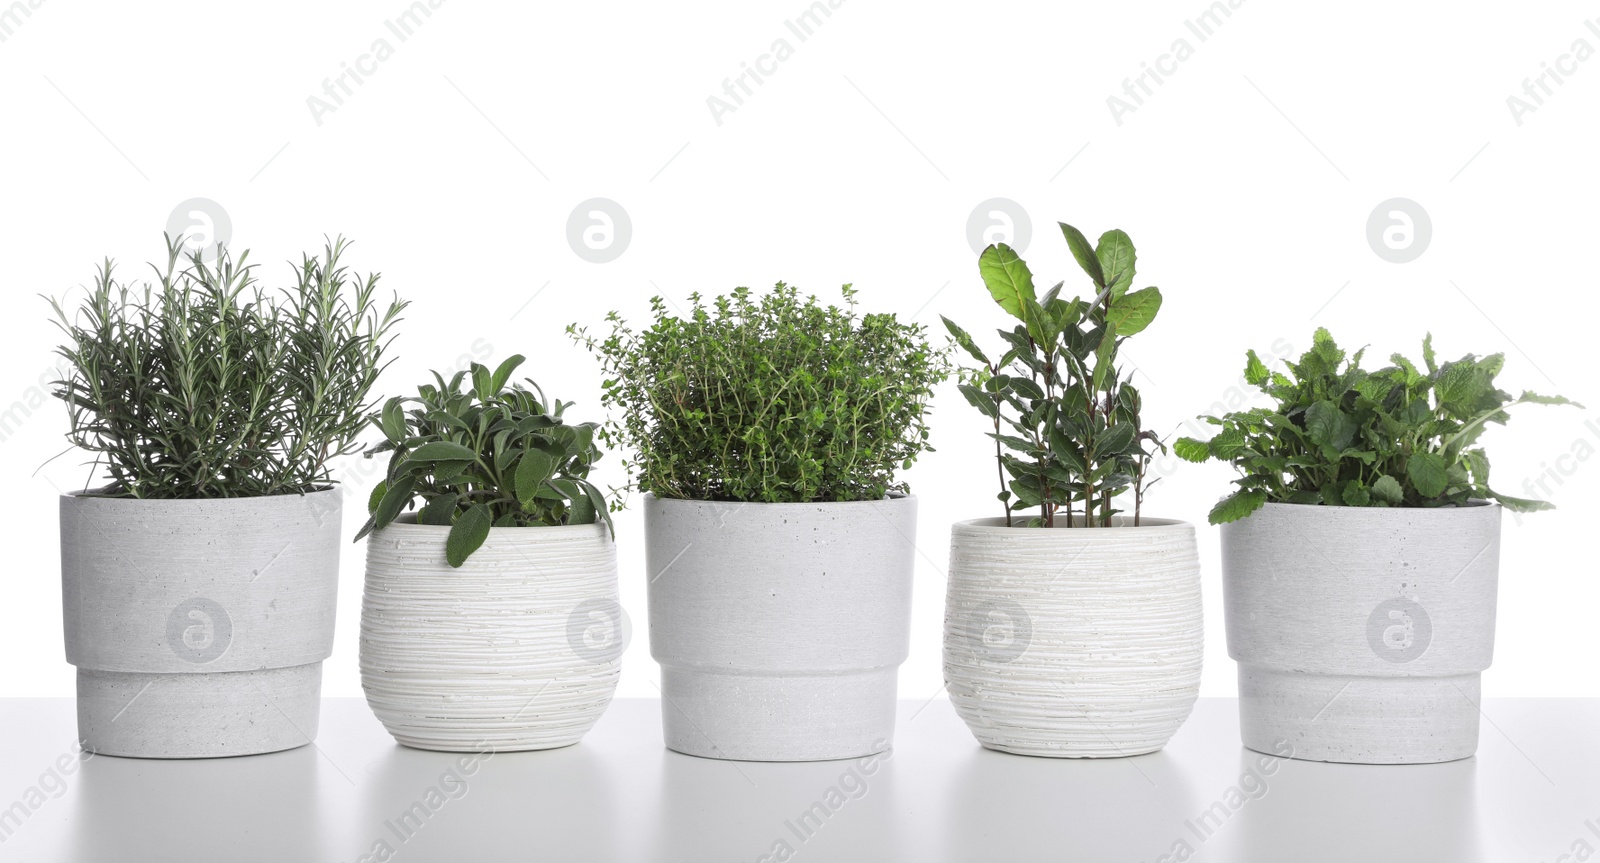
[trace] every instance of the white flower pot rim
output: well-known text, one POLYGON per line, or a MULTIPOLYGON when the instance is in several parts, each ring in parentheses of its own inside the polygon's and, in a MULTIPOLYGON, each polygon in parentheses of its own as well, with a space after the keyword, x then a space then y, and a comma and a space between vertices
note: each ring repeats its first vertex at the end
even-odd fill
POLYGON ((724 500, 661 497, 646 491, 644 497, 669 504, 705 504, 729 506, 757 506, 765 508, 802 508, 840 506, 858 506, 862 504, 891 503, 916 499, 915 494, 891 493, 882 498, 839 501, 775 502, 724 500))
MULTIPOLYGON (((1331 512, 1357 512, 1368 513, 1375 517, 1406 513, 1404 514, 1442 513, 1441 517, 1446 517, 1450 514, 1487 506, 1501 506, 1497 502, 1480 499, 1469 499, 1465 504, 1434 507, 1377 507, 1331 506, 1324 504, 1306 504, 1271 501, 1264 504, 1263 508, 1310 511, 1315 510, 1325 510, 1331 512)), ((1431 516, 1421 515, 1425 518, 1431 516)))
MULTIPOLYGON (((1132 531, 1145 532, 1192 530, 1193 524, 1183 520, 1149 517, 1141 517, 1138 527, 1128 524, 1115 524, 1110 528, 1074 526, 1069 528, 1063 523, 1050 528, 1030 528, 1025 523, 1030 517, 1024 513, 1013 517, 1013 524, 1008 526, 1003 517, 993 517, 969 519, 956 522, 954 526, 965 530, 989 532, 1057 530, 1070 531, 1073 536, 1092 535, 1114 535, 1132 531)), ((1132 517, 1126 517, 1129 522, 1132 517)))
POLYGON ((202 506, 236 504, 298 497, 303 498, 341 492, 340 487, 331 485, 304 492, 290 492, 268 495, 248 495, 224 497, 154 498, 142 498, 123 495, 107 495, 99 493, 104 489, 88 489, 61 493, 60 497, 87 501, 124 502, 137 504, 179 506, 202 506))
MULTIPOLYGON (((492 535, 505 536, 504 532, 537 531, 543 536, 558 536, 564 533, 575 535, 583 535, 594 532, 597 528, 610 535, 603 520, 591 524, 575 525, 553 525, 505 526, 491 527, 490 531, 492 535)), ((388 527, 372 531, 375 534, 398 528, 404 532, 426 535, 446 535, 452 528, 448 525, 425 525, 417 523, 415 513, 404 513, 396 518, 388 527)))

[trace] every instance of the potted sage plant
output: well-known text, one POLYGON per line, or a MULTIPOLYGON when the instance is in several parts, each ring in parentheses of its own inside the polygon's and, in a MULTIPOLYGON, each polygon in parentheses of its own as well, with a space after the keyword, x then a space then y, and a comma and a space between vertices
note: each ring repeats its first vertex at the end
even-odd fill
POLYGON ((374 422, 386 439, 367 451, 368 457, 389 453, 388 470, 369 498, 370 518, 356 538, 368 537, 360 646, 361 678, 369 706, 398 742, 416 748, 451 751, 507 751, 557 748, 578 742, 607 708, 618 682, 625 637, 609 502, 588 475, 601 456, 594 423, 568 424, 563 415, 572 403, 546 398, 538 385, 508 382, 524 357, 511 356, 492 371, 478 363, 446 380, 439 373, 412 398, 391 398, 374 422))
POLYGON ((1184 437, 1173 444, 1177 455, 1194 463, 1213 459, 1230 463, 1240 472, 1236 490, 1211 510, 1210 523, 1222 525, 1224 596, 1229 654, 1237 661, 1243 745, 1262 752, 1287 739, 1297 759, 1357 763, 1428 763, 1466 758, 1477 750, 1481 675, 1492 661, 1502 509, 1525 512, 1550 508, 1548 503, 1501 495, 1489 487, 1489 460, 1479 438, 1490 425, 1508 421, 1508 409, 1521 404, 1573 404, 1563 397, 1525 392, 1515 399, 1494 383, 1506 360, 1502 354, 1440 362, 1429 335, 1422 344, 1422 366, 1396 352, 1389 366, 1370 372, 1360 367, 1365 348, 1348 357, 1325 328, 1316 330, 1311 349, 1280 373, 1248 351, 1244 376, 1276 405, 1204 418, 1219 429, 1208 442, 1184 437))
POLYGON ((1125 231, 1107 231, 1093 247, 1077 228, 1060 223, 1067 245, 1094 290, 1088 298, 1062 299, 1060 283, 1039 295, 1027 264, 1006 244, 991 245, 980 254, 979 273, 990 295, 1018 324, 998 332, 1004 353, 994 361, 965 330, 945 318, 953 340, 979 364, 963 373, 960 391, 991 422, 1001 515, 958 522, 952 528, 944 639, 944 676, 954 708, 984 747, 1019 754, 1056 757, 1115 757, 1151 752, 1164 746, 1188 715, 1198 695, 1203 647, 1202 609, 1196 536, 1192 524, 1143 514, 1149 463, 1166 445, 1142 424, 1142 395, 1119 366, 1118 353, 1125 340, 1147 329, 1161 308, 1162 296, 1155 286, 1134 290, 1136 249, 1125 231))
POLYGON ((77 667, 77 723, 84 750, 113 755, 170 758, 247 755, 306 745, 317 735, 322 661, 332 653, 342 494, 333 484, 329 461, 356 450, 356 438, 372 413, 367 395, 385 364, 383 357, 405 302, 376 299, 377 275, 355 278, 340 261, 347 244, 340 238, 293 268, 295 285, 280 293, 260 287, 247 254, 182 258, 181 242, 168 238, 166 266, 154 268, 160 282, 140 287, 117 281, 108 259, 75 314, 53 299, 67 369, 54 393, 68 405, 71 442, 93 455, 106 484, 60 497, 64 625, 67 660, 77 667))
POLYGON ((926 420, 932 387, 949 373, 947 353, 928 345, 923 328, 884 314, 857 314, 852 287, 844 286, 845 308, 824 305, 781 283, 761 297, 743 287, 708 303, 695 294, 688 315, 671 315, 660 297, 652 300, 653 324, 637 333, 612 312, 610 335, 600 340, 573 326, 569 332, 599 357, 606 379, 604 402, 614 412, 604 437, 632 449, 634 485, 644 493, 651 652, 661 666, 665 743, 672 750, 699 756, 739 760, 790 761, 836 759, 881 753, 892 745, 898 667, 908 655, 917 502, 897 475, 928 448, 926 420))

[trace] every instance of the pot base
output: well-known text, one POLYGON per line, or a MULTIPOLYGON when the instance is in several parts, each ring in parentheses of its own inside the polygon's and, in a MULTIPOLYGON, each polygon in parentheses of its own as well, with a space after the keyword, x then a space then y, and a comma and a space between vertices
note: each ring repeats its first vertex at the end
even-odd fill
POLYGON ((1370 764, 1438 763, 1470 757, 1476 752, 1479 728, 1480 673, 1434 677, 1376 677, 1290 672, 1240 664, 1239 697, 1242 742, 1248 749, 1281 756, 1283 741, 1293 748, 1288 757, 1302 760, 1370 764))
POLYGON ((662 666, 664 739, 667 748, 691 756, 740 761, 819 761, 864 757, 889 750, 895 723, 897 666, 820 675, 756 675, 706 671, 662 666))
POLYGON ((558 749, 578 743, 609 705, 618 675, 614 665, 565 679, 485 681, 473 680, 449 690, 435 683, 418 686, 382 680, 372 672, 364 676, 363 685, 370 708, 396 741, 410 748, 449 752, 507 752, 558 749))
POLYGON ((77 679, 78 726, 82 749, 98 754, 145 758, 203 758, 251 755, 296 748, 311 743, 317 732, 320 707, 321 661, 298 666, 252 671, 203 673, 162 673, 113 672, 79 668, 77 679))

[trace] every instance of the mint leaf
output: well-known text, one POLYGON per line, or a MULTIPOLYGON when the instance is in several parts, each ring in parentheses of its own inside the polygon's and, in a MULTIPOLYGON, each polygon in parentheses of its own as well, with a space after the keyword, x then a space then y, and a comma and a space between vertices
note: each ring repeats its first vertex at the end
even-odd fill
POLYGON ((1412 485, 1423 498, 1431 499, 1443 494, 1448 485, 1449 479, 1447 466, 1442 456, 1429 452, 1419 452, 1411 455, 1407 461, 1407 475, 1412 485))
POLYGON ((1266 503, 1267 497, 1264 492, 1256 490, 1242 490, 1222 500, 1212 508, 1208 517, 1210 524, 1217 525, 1233 522, 1252 514, 1266 503))
POLYGON ((1385 474, 1377 478, 1370 487, 1370 492, 1373 497, 1386 502, 1391 505, 1398 505, 1403 501, 1404 492, 1400 483, 1391 476, 1385 474))
POLYGON ((1306 429, 1312 441, 1320 445, 1342 451, 1352 442, 1356 429, 1355 424, 1332 401, 1324 400, 1310 405, 1306 411, 1306 429))
POLYGON ((1207 461, 1210 456, 1210 451, 1207 443, 1193 438, 1183 437, 1175 441, 1173 445, 1173 452, 1180 458, 1193 463, 1201 463, 1207 461))
POLYGON ((1247 383, 1253 386, 1260 386, 1266 383, 1270 378, 1270 371, 1252 348, 1247 353, 1247 363, 1244 374, 1247 383))

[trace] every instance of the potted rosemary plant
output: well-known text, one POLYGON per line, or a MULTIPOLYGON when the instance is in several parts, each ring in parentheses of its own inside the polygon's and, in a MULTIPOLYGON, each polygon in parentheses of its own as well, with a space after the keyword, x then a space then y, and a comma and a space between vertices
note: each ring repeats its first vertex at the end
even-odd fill
POLYGON ((574 327, 569 331, 599 357, 607 379, 604 400, 615 416, 604 436, 633 450, 634 485, 644 493, 651 651, 660 666, 666 746, 691 755, 740 760, 781 761, 840 759, 885 751, 893 738, 897 669, 908 653, 916 503, 895 475, 928 448, 925 420, 932 386, 947 377, 947 354, 928 345, 923 329, 885 314, 857 315, 851 286, 843 287, 847 308, 827 307, 781 283, 762 297, 742 288, 708 303, 695 294, 689 314, 680 319, 655 298, 651 327, 635 333, 613 312, 611 335, 599 340, 574 327))
POLYGON ((1316 331, 1311 349, 1283 372, 1272 371, 1250 350, 1244 377, 1277 405, 1205 419, 1219 428, 1211 440, 1179 439, 1173 450, 1188 461, 1221 460, 1238 468, 1237 489, 1212 509, 1210 523, 1222 525, 1224 594, 1229 652, 1238 664, 1242 737, 1246 747, 1267 752, 1279 740, 1291 741, 1295 759, 1362 763, 1425 763, 1465 758, 1478 747, 1480 674, 1492 662, 1502 508, 1523 512, 1549 508, 1549 504, 1502 495, 1489 488, 1489 460, 1478 440, 1489 425, 1506 423, 1509 408, 1522 404, 1571 404, 1567 399, 1526 392, 1516 399, 1495 385, 1504 355, 1437 361, 1430 335, 1422 345, 1422 367, 1397 352, 1385 369, 1362 370, 1363 350, 1348 358, 1326 329, 1316 331))
POLYGON ((58 349, 68 368, 54 393, 68 405, 71 442, 92 454, 107 484, 60 498, 64 622, 67 660, 78 668, 78 722, 83 748, 103 754, 172 758, 244 755, 304 746, 317 732, 322 662, 332 650, 342 497, 328 471, 331 458, 351 452, 371 412, 367 396, 382 368, 390 330, 406 304, 376 300, 377 274, 357 279, 341 264, 342 238, 294 268, 295 286, 279 294, 261 288, 247 257, 225 252, 210 265, 195 254, 184 267, 179 244, 168 239, 166 268, 155 268, 160 284, 136 287, 115 280, 108 260, 75 315, 51 301, 66 342, 58 349))
POLYGON ((374 422, 386 437, 366 455, 390 454, 386 477, 370 494, 370 517, 356 539, 369 535, 360 645, 361 680, 369 705, 397 741, 411 747, 452 751, 549 749, 576 743, 603 714, 618 683, 624 640, 609 503, 587 476, 600 457, 593 423, 567 424, 562 415, 572 404, 546 398, 537 385, 507 384, 524 357, 512 356, 493 370, 472 363, 469 390, 462 390, 467 371, 420 387, 417 397, 390 399, 374 422))
POLYGON ((945 680, 955 709, 984 747, 1019 754, 1060 757, 1125 756, 1162 748, 1190 712, 1198 693, 1204 637, 1195 529, 1187 523, 1143 515, 1147 467, 1164 443, 1141 423, 1142 396, 1117 365, 1121 343, 1150 326, 1162 304, 1158 288, 1131 290, 1137 257, 1131 240, 1122 230, 1107 231, 1093 247, 1074 226, 1059 226, 1095 292, 1089 299, 1061 299, 1061 283, 1038 296, 1027 264, 1006 244, 991 245, 980 254, 979 272, 992 298, 1019 323, 998 333, 1006 352, 993 361, 964 329, 945 319, 954 340, 980 365, 964 372, 960 391, 992 424, 1002 515, 959 522, 952 529, 944 641, 945 680))

